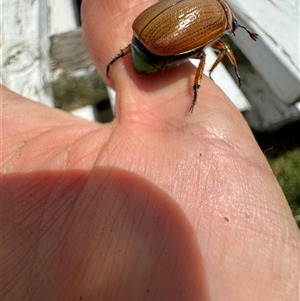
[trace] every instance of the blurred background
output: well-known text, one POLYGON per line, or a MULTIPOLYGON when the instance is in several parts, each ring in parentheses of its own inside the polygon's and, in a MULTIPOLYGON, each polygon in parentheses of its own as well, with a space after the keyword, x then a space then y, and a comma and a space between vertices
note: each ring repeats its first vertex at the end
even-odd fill
MULTIPOLYGON (((237 87, 234 70, 226 57, 212 74, 213 79, 229 97, 245 117, 276 176, 288 200, 294 216, 300 228, 300 99, 299 0, 278 1, 261 0, 257 2, 238 0, 227 0, 239 23, 245 26, 250 30, 259 34, 259 41, 253 42, 244 30, 238 29, 235 36, 224 36, 224 41, 229 44, 235 55, 242 80, 241 90, 237 87)), ((87 55, 83 42, 80 18, 80 10, 81 0, 42 0, 38 1, 2 0, 1 41, 1 82, 12 90, 35 101, 41 102, 48 106, 60 108, 80 117, 102 123, 113 120, 114 92, 107 88, 87 55)), ((207 62, 206 75, 216 57, 212 50, 207 49, 207 62)))

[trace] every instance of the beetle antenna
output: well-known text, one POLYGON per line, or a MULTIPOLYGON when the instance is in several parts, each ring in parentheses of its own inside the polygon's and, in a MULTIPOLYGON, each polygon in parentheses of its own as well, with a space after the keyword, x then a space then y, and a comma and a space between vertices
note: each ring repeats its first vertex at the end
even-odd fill
POLYGON ((258 39, 258 34, 250 32, 245 26, 239 25, 237 26, 244 29, 245 29, 252 39, 255 41, 258 39))

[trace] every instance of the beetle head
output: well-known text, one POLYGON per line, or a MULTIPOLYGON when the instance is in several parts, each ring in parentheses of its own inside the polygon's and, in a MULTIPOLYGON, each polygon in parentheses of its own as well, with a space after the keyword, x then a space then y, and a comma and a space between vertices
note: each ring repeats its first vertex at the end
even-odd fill
POLYGON ((231 10, 227 4, 223 0, 219 0, 220 4, 222 5, 226 15, 227 21, 227 31, 235 35, 235 30, 239 27, 245 29, 252 39, 255 41, 258 39, 258 34, 250 32, 246 27, 239 24, 238 23, 233 14, 231 10))

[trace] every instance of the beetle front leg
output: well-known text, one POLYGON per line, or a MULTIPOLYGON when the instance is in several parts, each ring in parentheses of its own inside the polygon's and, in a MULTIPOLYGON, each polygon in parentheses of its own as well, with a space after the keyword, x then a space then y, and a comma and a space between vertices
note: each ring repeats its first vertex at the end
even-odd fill
POLYGON ((108 79, 109 77, 109 72, 111 65, 112 65, 119 59, 130 53, 131 53, 131 44, 129 44, 129 45, 122 49, 120 51, 109 63, 107 66, 106 71, 106 75, 108 79))
POLYGON ((197 100, 198 92, 199 89, 201 84, 201 80, 203 76, 204 68, 206 59, 206 55, 205 52, 201 52, 201 55, 199 65, 198 65, 194 81, 193 89, 194 91, 194 96, 189 112, 189 114, 192 114, 193 110, 197 100))
POLYGON ((241 78, 238 72, 238 69, 236 60, 232 51, 228 45, 221 40, 218 40, 213 44, 210 46, 215 50, 219 52, 219 54, 216 60, 213 65, 209 71, 209 76, 211 79, 211 73, 224 57, 226 55, 229 59, 234 68, 235 72, 236 75, 238 79, 238 84, 240 88, 241 84, 241 78))

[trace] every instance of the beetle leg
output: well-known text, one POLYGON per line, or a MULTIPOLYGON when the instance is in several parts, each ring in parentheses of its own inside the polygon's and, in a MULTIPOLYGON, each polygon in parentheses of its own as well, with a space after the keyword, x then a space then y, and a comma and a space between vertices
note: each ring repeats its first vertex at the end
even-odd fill
POLYGON ((199 65, 198 65, 194 81, 193 89, 194 91, 194 96, 189 112, 189 114, 192 114, 193 110, 197 100, 198 92, 199 89, 201 84, 201 80, 203 75, 206 58, 206 56, 205 52, 202 52, 201 55, 199 65))
POLYGON ((122 57, 123 57, 131 52, 131 44, 129 44, 129 45, 122 49, 120 51, 109 63, 107 66, 106 71, 106 75, 109 79, 109 72, 111 65, 113 65, 116 61, 122 57))
POLYGON ((213 65, 209 71, 209 76, 211 79, 211 74, 212 72, 215 68, 218 65, 225 55, 228 57, 231 63, 234 68, 235 73, 238 79, 238 84, 240 88, 241 84, 241 78, 238 72, 238 69, 236 60, 232 51, 228 45, 222 41, 220 40, 218 40, 213 44, 210 46, 215 50, 219 52, 219 54, 216 60, 213 65))

